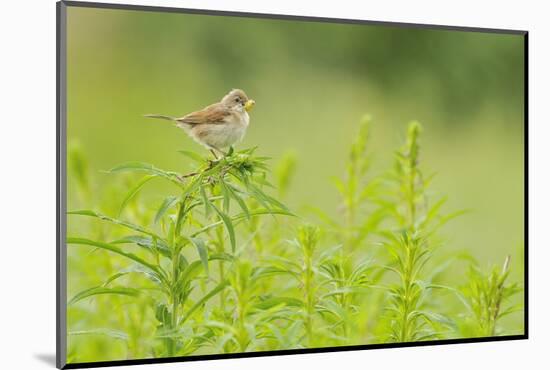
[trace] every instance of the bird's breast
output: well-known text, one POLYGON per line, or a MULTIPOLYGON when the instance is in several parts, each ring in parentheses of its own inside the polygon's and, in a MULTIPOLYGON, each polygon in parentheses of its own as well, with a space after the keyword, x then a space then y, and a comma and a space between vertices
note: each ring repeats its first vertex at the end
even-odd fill
POLYGON ((220 149, 233 145, 242 140, 246 133, 247 128, 249 124, 249 118, 248 113, 244 112, 239 114, 233 114, 227 117, 223 123, 191 125, 190 127, 179 126, 185 129, 190 136, 198 142, 208 147, 212 147, 220 149))
POLYGON ((242 122, 244 126, 248 127, 250 119, 249 114, 245 111, 244 110, 242 117, 242 122))

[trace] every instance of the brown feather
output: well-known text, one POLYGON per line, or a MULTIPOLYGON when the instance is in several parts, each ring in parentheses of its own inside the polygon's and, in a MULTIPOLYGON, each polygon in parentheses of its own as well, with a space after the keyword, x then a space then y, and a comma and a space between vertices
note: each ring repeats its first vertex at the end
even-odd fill
POLYGON ((215 103, 199 111, 193 112, 183 117, 176 119, 177 122, 184 123, 192 125, 203 124, 220 124, 224 123, 226 118, 231 114, 231 111, 224 106, 223 104, 219 103, 215 103))

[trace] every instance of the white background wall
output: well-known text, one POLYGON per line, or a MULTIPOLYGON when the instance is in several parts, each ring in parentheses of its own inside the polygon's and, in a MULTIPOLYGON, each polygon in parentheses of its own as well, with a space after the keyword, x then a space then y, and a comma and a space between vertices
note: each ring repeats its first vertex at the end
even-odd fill
MULTIPOLYGON (((0 92, 0 270, 0 368, 7 369, 53 368, 55 345, 55 6, 54 0, 12 0, 2 2, 0 14, 0 92)), ((550 28, 544 1, 471 1, 405 0, 365 1, 349 0, 327 1, 285 0, 258 1, 250 0, 140 0, 126 0, 136 4, 376 20, 498 28, 526 29, 530 31, 529 128, 530 185, 529 235, 530 309, 530 340, 522 341, 365 351, 142 366, 131 369, 218 369, 263 370, 287 368, 346 369, 364 368, 377 369, 415 368, 430 369, 489 369, 548 368, 550 305, 550 241, 548 227, 550 176, 548 172, 550 157, 550 90, 549 86, 550 52, 550 28)))

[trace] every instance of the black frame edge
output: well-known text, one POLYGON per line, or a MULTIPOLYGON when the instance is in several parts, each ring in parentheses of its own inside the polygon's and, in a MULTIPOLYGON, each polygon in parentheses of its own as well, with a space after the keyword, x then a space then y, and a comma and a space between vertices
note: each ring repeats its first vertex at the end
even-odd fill
POLYGON ((524 166, 524 187, 523 191, 524 201, 524 210, 523 221, 525 226, 523 231, 524 235, 523 258, 524 269, 523 284, 523 321, 525 338, 529 339, 529 32, 525 32, 523 39, 523 51, 524 55, 523 70, 524 75, 523 80, 523 105, 523 126, 526 130, 523 134, 524 166))
POLYGON ((341 352, 345 352, 372 349, 382 349, 433 346, 435 345, 465 344, 519 340, 523 340, 527 339, 526 334, 522 335, 515 335, 495 337, 484 337, 438 340, 418 342, 392 343, 386 343, 363 345, 349 346, 294 349, 283 350, 233 353, 199 355, 180 357, 175 357, 155 358, 93 362, 81 363, 70 363, 65 365, 64 369, 72 369, 136 365, 186 362, 229 359, 259 357, 265 357, 290 355, 341 352))

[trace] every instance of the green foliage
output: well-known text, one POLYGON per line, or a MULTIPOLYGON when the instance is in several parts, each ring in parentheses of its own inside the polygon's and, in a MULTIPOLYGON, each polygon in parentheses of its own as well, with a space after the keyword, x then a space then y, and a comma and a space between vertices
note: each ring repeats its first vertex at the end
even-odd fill
MULTIPOLYGON (((127 235, 111 243, 70 236, 66 239, 69 245, 87 245, 119 255, 134 263, 133 272, 141 272, 156 285, 150 293, 151 306, 155 308, 155 316, 159 323, 157 327, 158 336, 164 344, 163 348, 157 347, 155 353, 159 356, 172 356, 184 353, 191 348, 198 348, 205 338, 198 336, 192 340, 183 339, 185 330, 198 330, 193 324, 187 325, 187 321, 210 299, 217 295, 229 285, 222 273, 211 290, 203 289, 207 284, 202 284, 202 293, 192 298, 193 291, 201 288, 201 271, 208 277, 209 273, 210 253, 207 246, 210 232, 223 226, 230 241, 231 251, 227 251, 222 247, 217 249, 218 255, 234 256, 237 241, 234 227, 240 222, 260 215, 275 214, 292 215, 285 206, 260 189, 265 183, 265 158, 252 156, 253 149, 232 154, 216 161, 202 160, 197 171, 186 175, 163 170, 144 163, 130 163, 115 167, 109 172, 136 171, 149 173, 129 189, 123 200, 119 213, 123 212, 130 199, 136 196, 151 179, 159 177, 177 185, 180 190, 180 195, 171 195, 164 199, 156 213, 154 223, 162 223, 160 232, 123 220, 89 210, 71 211, 68 215, 94 217, 140 235, 127 235), (141 257, 124 249, 129 244, 133 244, 148 251, 148 257, 141 257), (245 205, 245 198, 253 198, 264 207, 251 212, 245 205), (192 245, 197 251, 196 260, 190 261, 182 252, 192 245), (232 199, 239 205, 242 214, 229 214, 232 199), (205 211, 203 215, 199 214, 202 207, 205 211)), ((108 279, 102 286, 87 289, 78 293, 70 300, 71 304, 99 294, 138 295, 139 289, 122 287, 110 288, 104 286, 127 273, 129 269, 123 269, 108 279)), ((219 258, 220 263, 225 263, 225 259, 219 258)))
POLYGON ((422 279, 422 271, 430 256, 430 251, 427 246, 427 240, 415 234, 404 233, 396 238, 393 243, 388 243, 388 248, 392 256, 393 267, 387 267, 398 276, 398 282, 388 287, 390 305, 388 309, 391 317, 389 339, 395 342, 407 342, 431 339, 437 335, 431 326, 433 320, 439 321, 440 315, 434 315, 425 308, 433 286, 422 279))
MULTIPOLYGON (((371 207, 378 190, 379 182, 377 179, 369 179, 367 172, 371 164, 371 157, 368 151, 368 142, 370 130, 371 120, 369 116, 365 116, 362 121, 356 140, 352 145, 349 154, 349 158, 346 168, 346 176, 342 179, 334 179, 335 185, 340 193, 343 211, 342 221, 338 220, 331 220, 330 223, 336 226, 335 234, 339 235, 340 241, 348 251, 354 251, 355 247, 360 246, 364 239, 375 230, 384 217, 384 213, 381 208, 375 209, 371 207), (368 216, 358 220, 358 213, 368 216)), ((325 215, 324 219, 330 218, 325 215)))
MULTIPOLYGON (((68 238, 70 278, 69 317, 69 360, 79 362, 78 349, 88 342, 109 345, 108 359, 142 356, 183 356, 193 354, 222 353, 391 342, 407 342, 441 338, 502 335, 514 332, 504 320, 523 308, 522 303, 510 304, 519 290, 518 284, 510 284, 509 258, 503 267, 484 274, 472 260, 467 281, 457 287, 447 271, 458 268, 455 258, 441 253, 447 243, 440 233, 442 226, 463 212, 443 213, 446 197, 436 197, 430 189, 432 177, 426 177, 421 164, 420 123, 410 123, 404 145, 395 153, 394 167, 379 175, 373 174, 369 140, 372 123, 366 116, 350 149, 343 178, 333 180, 342 204, 335 218, 314 207, 306 207, 319 217, 316 224, 296 216, 280 201, 288 194, 297 167, 295 154, 288 154, 275 166, 273 187, 268 158, 256 155, 254 149, 232 151, 216 161, 188 151, 179 151, 194 168, 191 172, 168 171, 147 163, 133 162, 116 166, 107 173, 124 181, 110 197, 108 191, 96 208, 68 211, 70 234, 68 238), (150 202, 145 193, 154 178, 169 185, 150 202), (82 275, 73 266, 88 266, 82 275)), ((71 169, 84 195, 79 202, 89 204, 94 196, 92 178, 87 171, 83 154, 76 151, 71 169)))
POLYGON ((513 296, 521 291, 520 287, 517 283, 507 284, 510 271, 510 256, 506 257, 502 269, 496 266, 491 269, 489 273, 483 273, 476 264, 471 265, 469 271, 467 284, 460 289, 461 300, 468 310, 466 322, 463 329, 477 336, 492 336, 499 335, 498 330, 498 322, 504 317, 515 312, 522 310, 523 304, 510 306, 509 301, 513 296))

